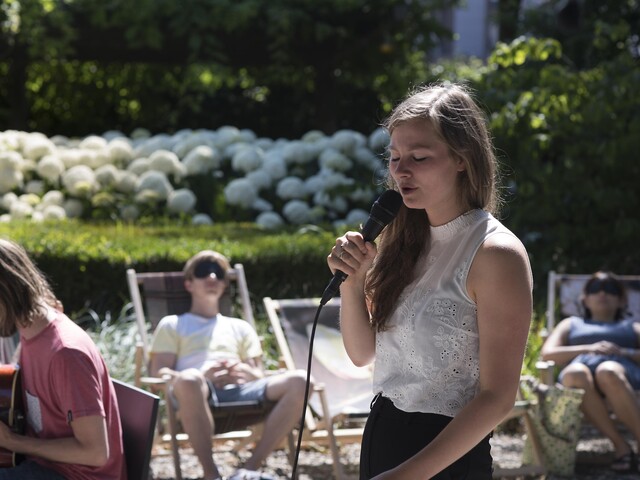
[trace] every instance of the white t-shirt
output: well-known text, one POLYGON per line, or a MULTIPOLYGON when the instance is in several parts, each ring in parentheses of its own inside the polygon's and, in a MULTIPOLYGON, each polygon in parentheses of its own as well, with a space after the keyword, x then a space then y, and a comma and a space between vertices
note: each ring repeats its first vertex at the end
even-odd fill
POLYGON ((391 399, 396 407, 407 412, 434 413, 454 417, 477 393, 479 382, 479 342, 476 305, 468 295, 466 287, 468 273, 478 248, 490 236, 500 233, 513 234, 490 214, 482 210, 473 210, 444 225, 431 228, 431 245, 429 251, 416 265, 416 279, 405 288, 388 323, 389 329, 376 335, 376 351, 373 384, 373 391, 391 399))
POLYGON ((212 318, 207 318, 189 313, 178 315, 172 315, 162 318, 155 331, 151 348, 151 353, 172 353, 177 355, 175 370, 180 371, 189 368, 206 368, 207 362, 225 360, 238 360, 245 361, 262 355, 262 350, 259 338, 251 325, 245 321, 237 318, 227 317, 219 314, 212 318))

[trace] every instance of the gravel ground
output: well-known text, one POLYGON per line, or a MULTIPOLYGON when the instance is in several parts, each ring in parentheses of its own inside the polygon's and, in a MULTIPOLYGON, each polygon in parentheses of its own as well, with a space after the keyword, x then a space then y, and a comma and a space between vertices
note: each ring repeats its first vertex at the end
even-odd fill
MULTIPOLYGON (((608 469, 608 464, 611 460, 610 443, 603 439, 588 435, 578 443, 576 473, 572 478, 579 480, 611 480, 618 479, 631 480, 640 479, 640 474, 626 475, 615 474, 608 469)), ((320 480, 333 478, 331 459, 328 449, 320 447, 301 451, 298 464, 298 480, 320 480)), ((523 437, 516 435, 497 434, 492 439, 492 454, 496 463, 505 469, 519 466, 523 444, 523 437)), ((155 480, 173 480, 174 476, 172 458, 168 449, 158 446, 154 450, 151 466, 155 480)), ((232 474, 236 467, 246 460, 248 452, 235 453, 231 443, 217 450, 214 455, 217 464, 225 477, 232 474)), ((285 480, 290 478, 291 467, 285 450, 278 450, 269 457, 263 470, 278 479, 285 480)), ((359 444, 342 445, 341 450, 346 480, 358 480, 359 444)), ((183 478, 187 480, 201 480, 202 471, 190 448, 185 446, 181 451, 183 478)), ((546 480, 566 480, 567 477, 547 475, 546 480)), ((525 480, 526 477, 495 477, 500 479, 525 480)), ((526 480, 543 479, 543 476, 528 476, 526 480)))

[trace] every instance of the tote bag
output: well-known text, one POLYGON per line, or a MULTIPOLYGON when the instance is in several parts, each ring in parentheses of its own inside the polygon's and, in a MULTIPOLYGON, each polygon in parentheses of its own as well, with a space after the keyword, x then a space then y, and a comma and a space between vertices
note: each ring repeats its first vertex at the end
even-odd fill
MULTIPOLYGON (((542 449, 542 460, 549 473, 565 476, 573 475, 574 471, 576 455, 576 447, 578 442, 583 414, 580 408, 585 391, 581 389, 567 388, 560 385, 549 386, 540 383, 534 379, 523 379, 523 390, 536 401, 528 413, 533 427, 533 434, 537 436, 542 449)), ((526 438, 523 454, 523 464, 531 464, 533 459, 531 439, 526 438)))

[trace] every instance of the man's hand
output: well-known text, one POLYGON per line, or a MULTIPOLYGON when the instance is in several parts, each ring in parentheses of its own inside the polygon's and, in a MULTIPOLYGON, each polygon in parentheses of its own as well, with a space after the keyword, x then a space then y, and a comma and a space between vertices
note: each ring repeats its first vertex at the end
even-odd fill
POLYGON ((216 362, 210 363, 203 373, 205 377, 212 382, 215 387, 220 388, 230 384, 236 385, 245 383, 260 378, 257 373, 255 368, 246 363, 235 360, 222 360, 216 362))

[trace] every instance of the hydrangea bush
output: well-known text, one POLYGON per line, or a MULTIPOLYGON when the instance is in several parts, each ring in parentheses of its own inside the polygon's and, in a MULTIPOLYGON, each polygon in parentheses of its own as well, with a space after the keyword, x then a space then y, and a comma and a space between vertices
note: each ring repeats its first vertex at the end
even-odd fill
POLYGON ((382 190, 381 181, 385 168, 383 157, 389 138, 384 129, 377 129, 368 136, 352 130, 340 130, 331 136, 314 130, 295 140, 258 138, 253 131, 224 126, 216 130, 182 130, 172 134, 152 134, 141 128, 129 135, 114 131, 79 139, 10 130, 0 133, 0 221, 9 222, 15 219, 60 220, 71 218, 134 221, 144 218, 181 217, 198 224, 229 221, 253 221, 266 228, 272 229, 287 225, 331 223, 335 225, 360 223, 365 220, 371 203, 382 190))

